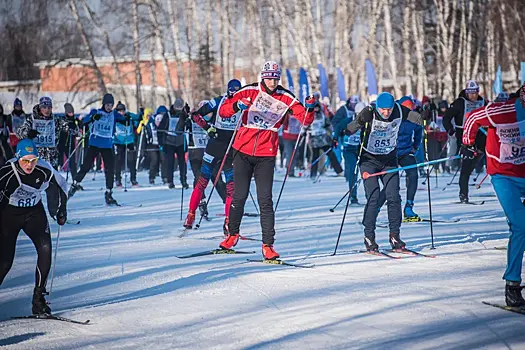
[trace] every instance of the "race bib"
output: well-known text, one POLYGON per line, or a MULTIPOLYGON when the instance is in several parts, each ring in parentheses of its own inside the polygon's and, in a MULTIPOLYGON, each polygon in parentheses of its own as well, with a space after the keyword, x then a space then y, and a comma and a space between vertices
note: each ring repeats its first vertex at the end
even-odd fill
POLYGON ((56 142, 55 123, 54 119, 48 120, 34 119, 33 124, 34 129, 36 129, 39 133, 34 140, 36 147, 56 147, 56 142))
POLYGON ((325 134, 326 134, 326 129, 324 128, 325 124, 325 121, 324 116, 323 118, 317 119, 314 120, 311 125, 311 135, 314 136, 321 136, 325 134))
POLYGON ((177 135, 176 129, 177 131, 177 125, 179 121, 179 118, 175 117, 170 117, 169 119, 169 123, 168 134, 173 135, 177 135))
POLYGON ((25 120, 25 117, 23 117, 17 116, 13 114, 12 117, 12 123, 13 131, 15 134, 20 127, 21 127, 25 120))
POLYGON ((505 124, 501 124, 497 125, 496 133, 500 139, 500 163, 510 163, 516 165, 520 165, 525 163, 525 120, 520 122, 505 124))
POLYGON ((132 125, 129 125, 127 126, 123 124, 119 123, 117 123, 116 126, 115 134, 119 137, 121 137, 125 138, 131 135, 133 135, 133 129, 132 125))
POLYGON ((284 131, 287 133, 295 135, 299 135, 300 134, 302 125, 301 124, 298 119, 290 115, 288 122, 288 128, 284 131))
POLYGON ((483 99, 481 100, 474 101, 474 102, 467 99, 465 99, 465 105, 463 117, 463 124, 468 113, 472 112, 474 110, 484 106, 485 102, 483 99))
POLYGON ((371 130, 366 149, 369 152, 376 155, 383 155, 388 154, 396 148, 397 144, 397 140, 398 134, 400 127, 401 121, 401 117, 390 122, 380 121, 376 119, 373 120, 371 130))
POLYGON ((152 144, 154 145, 158 145, 158 140, 157 129, 153 127, 151 127, 152 137, 152 144))
POLYGON ((275 126, 280 120, 289 107, 287 104, 274 98, 265 92, 260 90, 258 95, 248 111, 248 117, 247 126, 250 127, 260 129, 274 129, 275 126))
POLYGON ((220 108, 224 102, 227 98, 225 95, 220 102, 217 110, 215 122, 214 124, 216 128, 223 130, 228 130, 232 131, 236 128, 238 120, 237 118, 242 114, 242 111, 240 111, 229 118, 222 118, 219 113, 220 108))
POLYGON ((360 137, 361 133, 361 130, 358 130, 356 133, 350 136, 346 135, 343 138, 343 144, 346 146, 359 146, 361 141, 360 137))
POLYGON ((208 135, 205 130, 195 123, 192 123, 192 134, 194 146, 189 147, 192 148, 206 148, 207 143, 209 138, 208 135))
POLYGON ((11 195, 10 199, 9 204, 16 207, 32 207, 39 203, 41 199, 41 194, 39 190, 32 191, 29 186, 22 185, 11 195))
POLYGON ((113 136, 114 117, 113 112, 109 113, 102 113, 101 118, 93 123, 92 133, 97 136, 104 138, 112 138, 113 136))

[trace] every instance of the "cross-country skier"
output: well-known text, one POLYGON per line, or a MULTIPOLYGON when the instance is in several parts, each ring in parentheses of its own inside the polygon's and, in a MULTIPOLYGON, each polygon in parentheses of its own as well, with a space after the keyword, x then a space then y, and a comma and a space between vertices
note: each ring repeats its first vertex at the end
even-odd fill
POLYGON ((62 133, 66 135, 63 141, 64 145, 63 149, 60 150, 59 157, 59 161, 62 167, 63 159, 69 159, 67 164, 67 168, 71 171, 71 175, 74 179, 77 173, 77 164, 76 159, 77 154, 70 156, 76 147, 76 138, 79 134, 79 127, 80 121, 76 117, 74 113, 74 107, 69 103, 65 103, 64 106, 65 115, 65 119, 68 124, 68 132, 62 133))
POLYGON ((234 192, 229 217, 229 234, 219 246, 224 249, 230 249, 236 245, 239 239, 240 226, 244 211, 245 202, 248 196, 252 175, 255 179, 263 239, 262 252, 265 259, 276 259, 280 257, 273 247, 275 232, 275 221, 272 196, 273 177, 278 147, 278 130, 282 123, 285 116, 289 113, 307 127, 313 120, 313 109, 315 101, 313 96, 307 97, 305 102, 307 109, 297 100, 293 94, 278 84, 281 76, 281 69, 275 61, 268 61, 263 66, 261 73, 261 82, 245 86, 232 97, 224 102, 219 109, 219 114, 226 118, 242 113, 242 122, 233 143, 234 152, 234 192))
MULTIPOLYGON (((365 171, 370 174, 391 169, 398 168, 397 157, 398 136, 402 121, 408 120, 416 124, 422 125, 421 116, 417 113, 395 102, 394 97, 389 93, 383 92, 377 96, 376 102, 361 112, 354 121, 348 124, 347 128, 350 135, 364 128, 363 150, 360 159, 360 168, 362 175, 365 171)), ((370 251, 378 251, 378 246, 375 240, 375 229, 379 206, 380 194, 379 177, 383 183, 388 209, 389 227, 390 231, 389 240, 393 249, 404 249, 405 244, 400 237, 401 215, 401 202, 398 171, 380 176, 370 177, 364 181, 364 185, 367 202, 365 207, 363 220, 366 249, 370 251)))
POLYGON ((52 247, 49 223, 41 200, 42 192, 46 190, 49 215, 56 219, 58 225, 64 225, 67 220, 67 191, 65 179, 45 161, 40 159, 36 144, 31 139, 25 139, 18 142, 16 156, 0 169, 0 186, 1 190, 0 211, 0 286, 11 267, 14 259, 16 242, 20 230, 24 231, 32 241, 37 251, 38 256, 35 275, 35 286, 33 294, 32 307, 33 314, 50 314, 51 311, 45 300, 46 290, 46 282, 50 271, 52 252, 52 247))
POLYGON ((0 166, 6 163, 5 162, 13 157, 12 149, 9 142, 10 133, 11 127, 12 129, 11 122, 9 116, 4 114, 3 106, 0 103, 0 166))
MULTIPOLYGON (((459 150, 462 141, 464 118, 472 111, 485 105, 485 100, 479 94, 480 86, 473 80, 468 81, 465 89, 461 91, 458 98, 453 102, 443 118, 443 123, 445 128, 450 136, 455 135, 457 142, 457 149, 459 150), (455 129, 452 123, 454 119, 455 129)), ((462 159, 459 183, 460 190, 459 195, 460 202, 464 203, 468 203, 468 184, 469 178, 480 156, 479 154, 475 159, 462 159)), ((476 139, 476 147, 483 152, 485 148, 486 135, 480 130, 476 139)))
POLYGON ((33 106, 33 113, 32 117, 27 117, 24 123, 17 131, 17 135, 20 139, 27 138, 33 139, 38 149, 40 159, 45 160, 51 164, 54 169, 58 169, 59 163, 58 159, 59 153, 57 146, 60 138, 60 132, 68 132, 68 124, 66 120, 53 115, 52 110, 52 101, 50 97, 41 97, 38 105, 33 106))
MULTIPOLYGON (((443 100, 438 103, 438 108, 436 112, 431 114, 431 119, 426 128, 427 129, 428 147, 428 161, 436 160, 447 156, 447 146, 448 136, 446 130, 443 125, 443 117, 448 107, 448 101, 443 100)), ((446 162, 442 162, 441 166, 444 172, 450 173, 450 170, 446 162)), ((438 170, 439 166, 438 164, 434 169, 438 170)))
POLYGON ((122 187, 122 178, 121 174, 122 170, 126 168, 126 157, 127 159, 127 166, 130 172, 130 180, 133 188, 138 186, 137 178, 136 163, 137 153, 135 149, 135 132, 140 120, 138 115, 126 111, 126 106, 118 100, 116 111, 125 118, 125 122, 119 122, 115 124, 115 132, 113 140, 115 148, 115 179, 116 187, 122 187))
POLYGON ((85 153, 83 163, 68 193, 69 199, 73 196, 77 190, 81 189, 80 184, 93 165, 96 156, 100 154, 103 158, 104 164, 105 180, 106 184, 105 201, 107 205, 118 205, 117 201, 113 198, 112 194, 114 175, 114 166, 113 137, 115 129, 115 124, 118 122, 125 123, 127 118, 113 109, 114 103, 114 96, 108 93, 103 96, 101 109, 92 109, 90 113, 82 119, 83 124, 90 128, 88 147, 85 153))
POLYGON ((522 264, 525 247, 525 208, 520 199, 525 196, 525 84, 519 89, 519 98, 515 97, 504 103, 492 103, 471 113, 465 120, 463 132, 463 146, 461 150, 462 156, 467 159, 475 159, 477 150, 475 146, 479 128, 488 127, 488 133, 486 147, 487 171, 491 176, 491 180, 495 191, 507 218, 511 233, 509 237, 507 256, 507 266, 503 278, 506 282, 505 292, 506 304, 512 307, 525 307, 525 301, 521 294, 521 282, 522 264))
MULTIPOLYGON (((229 145, 238 121, 238 116, 232 117, 230 114, 225 117, 219 111, 221 106, 241 88, 240 80, 234 79, 228 82, 227 93, 223 96, 218 96, 211 100, 192 115, 193 122, 205 131, 210 138, 204 152, 200 175, 190 199, 188 214, 184 223, 184 227, 188 229, 192 227, 195 219, 195 212, 203 196, 204 191, 213 175, 216 166, 225 158, 223 167, 221 171, 224 172, 226 183, 225 217, 225 222, 223 226, 223 233, 228 234, 227 226, 231 200, 232 200, 234 175, 233 166, 232 150, 227 151, 229 145), (209 114, 212 113, 211 119, 208 121, 201 117, 209 114)), ((221 176, 220 173, 215 176, 221 176)))
POLYGON ((12 125, 12 129, 10 131, 10 140, 11 146, 14 151, 19 140, 17 135, 18 129, 22 126, 25 121, 27 117, 26 113, 23 110, 23 106, 22 102, 19 98, 15 98, 13 106, 13 110, 10 115, 10 124, 12 125))
POLYGON ((149 182, 151 185, 155 184, 155 179, 158 173, 161 160, 160 147, 158 141, 158 135, 157 130, 158 126, 162 120, 162 115, 160 114, 157 116, 151 116, 148 121, 144 126, 142 134, 143 136, 143 142, 145 145, 145 150, 146 156, 149 160, 149 182))

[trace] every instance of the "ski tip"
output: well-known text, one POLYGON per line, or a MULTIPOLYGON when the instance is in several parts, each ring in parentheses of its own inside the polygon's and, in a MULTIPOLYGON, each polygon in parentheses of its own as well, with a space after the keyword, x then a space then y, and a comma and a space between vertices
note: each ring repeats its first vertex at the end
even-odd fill
POLYGON ((329 209, 329 211, 333 213, 335 210, 333 209, 329 209))

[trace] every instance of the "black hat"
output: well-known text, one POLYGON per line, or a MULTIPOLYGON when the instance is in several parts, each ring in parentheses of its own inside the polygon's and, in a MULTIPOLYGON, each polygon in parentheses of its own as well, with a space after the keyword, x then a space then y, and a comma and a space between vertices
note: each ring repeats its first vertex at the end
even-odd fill
POLYGON ((73 106, 69 103, 65 103, 64 106, 65 115, 66 114, 73 113, 74 115, 74 110, 73 106))
POLYGON ((102 105, 109 104, 114 104, 114 98, 112 94, 106 93, 103 97, 102 101, 102 105))
POLYGON ((126 106, 120 101, 118 101, 116 108, 117 111, 124 110, 124 111, 126 110, 126 106))

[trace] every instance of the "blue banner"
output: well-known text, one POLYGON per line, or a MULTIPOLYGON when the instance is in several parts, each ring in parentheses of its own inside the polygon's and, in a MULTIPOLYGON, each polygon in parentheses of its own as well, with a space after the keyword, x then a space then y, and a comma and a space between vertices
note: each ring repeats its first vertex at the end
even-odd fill
POLYGON ((293 79, 291 73, 289 69, 286 69, 286 73, 288 84, 288 88, 291 92, 295 94, 294 90, 294 86, 293 79))
POLYGON ((305 100, 308 95, 309 97, 309 87, 307 74, 304 68, 301 67, 299 71, 299 99, 302 104, 305 100))
POLYGON ((522 86, 525 82, 525 62, 521 62, 521 84, 522 86))
POLYGON ((321 96, 324 97, 329 97, 329 92, 328 79, 325 68, 324 68, 322 64, 318 64, 319 76, 320 88, 321 96))
POLYGON ((502 91, 502 76, 501 67, 499 64, 497 70, 495 79, 493 83, 493 89, 494 95, 495 97, 499 95, 502 91))
POLYGON ((370 60, 366 59, 365 62, 365 68, 367 79, 368 91, 368 95, 376 95, 378 94, 378 90, 376 74, 375 70, 370 60))
POLYGON ((345 101, 346 103, 347 98, 345 86, 345 81, 341 68, 338 67, 336 70, 337 76, 337 88, 340 102, 341 101, 345 101))

